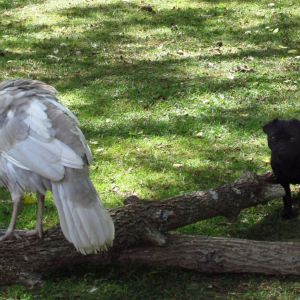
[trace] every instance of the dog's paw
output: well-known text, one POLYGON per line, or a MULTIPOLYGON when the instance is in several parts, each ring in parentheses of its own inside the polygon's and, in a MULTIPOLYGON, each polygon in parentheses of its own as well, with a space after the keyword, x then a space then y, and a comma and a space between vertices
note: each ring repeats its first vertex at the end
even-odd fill
POLYGON ((298 214, 298 212, 294 210, 283 210, 281 215, 283 219, 291 219, 295 218, 298 214))

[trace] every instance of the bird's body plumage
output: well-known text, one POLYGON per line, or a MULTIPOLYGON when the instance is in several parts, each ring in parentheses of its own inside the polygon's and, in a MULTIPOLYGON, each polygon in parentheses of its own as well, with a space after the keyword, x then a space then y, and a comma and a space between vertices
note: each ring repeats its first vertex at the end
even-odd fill
POLYGON ((0 83, 0 184, 10 191, 13 201, 18 201, 24 192, 33 192, 44 195, 47 190, 52 191, 58 212, 62 230, 67 239, 82 253, 92 253, 104 248, 111 243, 114 237, 114 227, 110 216, 103 206, 92 183, 89 178, 88 166, 92 160, 92 154, 81 131, 78 127, 79 123, 75 115, 57 101, 56 90, 52 87, 38 81, 26 80, 11 80, 0 83))

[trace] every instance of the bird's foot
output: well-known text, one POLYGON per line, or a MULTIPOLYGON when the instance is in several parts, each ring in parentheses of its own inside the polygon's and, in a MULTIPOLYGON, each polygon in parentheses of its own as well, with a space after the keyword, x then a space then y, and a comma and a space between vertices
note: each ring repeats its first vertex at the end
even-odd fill
POLYGON ((0 237, 0 242, 5 240, 12 239, 14 238, 19 239, 21 238, 19 234, 15 233, 12 229, 12 232, 11 230, 7 230, 5 234, 1 236, 0 237))

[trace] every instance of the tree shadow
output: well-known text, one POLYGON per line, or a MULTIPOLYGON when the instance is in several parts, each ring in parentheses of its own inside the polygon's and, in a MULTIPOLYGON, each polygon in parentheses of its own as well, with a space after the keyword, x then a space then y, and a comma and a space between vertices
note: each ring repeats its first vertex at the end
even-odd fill
POLYGON ((195 7, 164 9, 160 9, 156 14, 150 14, 141 10, 140 6, 133 3, 118 2, 114 4, 104 4, 93 7, 75 7, 59 11, 61 14, 70 18, 83 19, 97 15, 103 16, 105 20, 101 20, 101 30, 116 33, 128 32, 128 28, 135 26, 141 26, 145 29, 160 28, 165 28, 173 30, 173 36, 176 36, 179 41, 187 36, 192 37, 199 40, 200 45, 204 43, 212 44, 219 38, 224 41, 237 42, 241 43, 246 42, 263 45, 267 42, 275 43, 276 42, 284 43, 288 46, 295 46, 295 40, 290 37, 295 37, 296 29, 299 28, 300 18, 296 15, 292 17, 287 13, 283 11, 274 11, 267 10, 265 15, 256 17, 262 19, 257 26, 243 26, 239 23, 241 10, 229 7, 213 5, 210 7, 195 7), (273 33, 274 28, 280 28, 278 34, 273 33), (268 16, 273 16, 268 20, 264 21, 268 16), (245 34, 246 30, 253 34, 245 34), (124 16, 124 12, 129 12, 125 15, 124 16), (176 24, 176 30, 173 29, 176 24))
POLYGON ((231 233, 236 237, 242 238, 259 240, 278 241, 293 241, 295 242, 300 241, 300 233, 298 229, 300 224, 300 218, 298 217, 288 220, 282 219, 281 215, 283 207, 282 201, 283 200, 279 199, 274 201, 268 206, 261 208, 262 212, 264 215, 259 222, 247 228, 237 227, 233 228, 231 233))
POLYGON ((13 0, 15 1, 7 0, 2 0, 0 3, 0 10, 4 10, 19 8, 23 8, 30 4, 30 5, 35 4, 40 4, 45 1, 35 0, 13 0))
MULTIPOLYGON (((232 1, 204 1, 212 6, 203 8, 165 9, 159 10, 153 5, 156 14, 141 10, 141 6, 130 2, 121 1, 110 4, 93 4, 89 7, 72 7, 53 11, 58 17, 53 24, 41 24, 18 19, 11 15, 3 15, 0 24, 0 34, 10 36, 1 40, 0 67, 4 76, 17 77, 28 77, 45 81, 56 86, 63 94, 75 93, 82 101, 70 103, 68 107, 83 117, 83 129, 88 138, 104 140, 107 145, 124 140, 134 143, 137 139, 162 137, 181 140, 180 150, 162 148, 160 155, 156 156, 152 148, 143 153, 135 152, 135 161, 130 161, 120 155, 124 169, 141 168, 150 173, 180 175, 182 179, 168 182, 150 178, 142 182, 157 200, 184 191, 210 188, 235 179, 246 170, 257 172, 261 166, 254 160, 246 160, 234 143, 238 141, 240 128, 250 137, 259 137, 260 127, 266 120, 285 113, 274 109, 284 98, 295 97, 295 92, 282 91, 280 85, 284 79, 299 79, 299 67, 297 63, 277 74, 259 70, 259 66, 275 58, 280 62, 294 57, 287 50, 299 48, 298 34, 300 25, 300 17, 283 11, 267 11, 259 16, 250 15, 257 19, 257 26, 242 23, 244 11, 240 6, 227 7, 232 1), (203 137, 195 138, 195 133, 218 125, 222 126, 230 135, 235 136, 235 141, 218 140, 218 133, 203 132, 203 137), (226 73, 234 75, 234 80, 208 66, 208 62, 217 64, 232 63, 226 73), (190 151, 195 159, 199 153, 208 163, 199 166, 189 162, 184 154, 190 151), (233 70, 237 64, 246 64, 255 69, 255 73, 240 73, 233 70), (148 116, 160 105, 165 105, 166 116, 148 116), (103 121, 107 118, 117 118, 116 111, 123 116, 111 124, 103 122, 96 126, 96 121, 103 121), (227 105, 226 96, 236 96, 236 106, 227 105), (135 110, 143 113, 135 118, 123 118, 135 110), (183 110, 191 104, 195 105, 195 113, 183 110), (258 90, 257 95, 245 92, 252 89, 258 90), (219 94, 225 95, 225 101, 219 101, 219 94), (56 27, 61 29, 55 36, 54 32, 56 27), (255 59, 251 61, 244 60, 251 56, 255 59), (182 166, 174 165, 183 160, 182 166), (214 98, 204 99, 208 94, 214 98)), ((133 298, 140 294, 143 299, 146 292, 160 298, 160 288, 167 297, 176 297, 182 290, 182 277, 186 276, 184 299, 199 299, 201 290, 210 299, 216 295, 203 286, 193 293, 188 284, 203 281, 210 285, 214 282, 213 290, 218 290, 222 300, 244 283, 248 277, 239 275, 224 283, 224 276, 214 277, 165 271, 132 271, 135 277, 125 290, 130 292, 133 298), (142 286, 137 284, 142 276, 146 277, 142 286), (174 291, 174 282, 179 279, 180 283, 174 291), (173 274, 168 280, 164 280, 166 274, 173 274), (153 293, 156 278, 158 285, 153 293)), ((271 205, 258 209, 264 217, 253 225, 248 223, 229 226, 226 232, 235 237, 266 240, 298 240, 299 220, 282 221, 280 215, 282 204, 280 199, 271 205)), ((7 1, 0 2, 0 10, 19 8, 42 1, 7 1)), ((115 164, 115 156, 107 152, 96 158, 115 164)), ((238 4, 261 3, 267 6, 268 2, 264 1, 259 3, 255 0, 234 0, 238 4)), ((126 273, 123 269, 115 271, 114 280, 119 284, 119 278, 126 273)), ((2 217, 6 219, 9 211, 7 204, 1 206, 2 217)), ((295 104, 292 114, 299 114, 299 109, 295 104)), ((263 152, 263 146, 257 146, 254 151, 263 152)), ((259 283, 265 279, 250 277, 259 283)), ((107 278, 107 269, 103 269, 103 277, 107 278)), ((106 286, 110 293, 114 292, 113 288, 106 286)), ((64 294, 69 297, 69 288, 64 294)), ((248 150, 247 146, 243 146, 243 151, 248 150)), ((223 227, 220 221, 216 226, 223 227)), ((53 291, 53 286, 46 291, 53 291)))
MULTIPOLYGON (((13 34, 22 32, 28 36, 32 35, 33 39, 28 45, 30 51, 22 52, 6 52, 0 61, 14 60, 35 61, 45 68, 44 72, 35 72, 32 76, 55 84, 61 91, 65 92, 69 89, 88 87, 92 89, 96 80, 114 76, 118 78, 118 82, 110 82, 105 87, 113 91, 119 82, 128 87, 127 93, 120 96, 141 99, 142 105, 147 106, 162 100, 167 100, 171 96, 187 96, 184 90, 188 90, 192 93, 198 91, 196 85, 202 86, 203 91, 219 92, 241 87, 247 85, 246 80, 238 80, 234 82, 224 79, 220 79, 204 74, 191 79, 189 73, 184 79, 182 65, 196 62, 194 58, 183 58, 173 53, 155 61, 150 61, 132 57, 132 53, 125 54, 121 48, 128 44, 141 47, 142 50, 149 45, 142 45, 146 38, 142 39, 130 33, 130 27, 141 27, 145 31, 160 28, 167 28, 168 32, 163 34, 169 39, 173 38, 185 40, 187 36, 199 40, 200 44, 213 47, 216 39, 220 38, 225 42, 242 44, 248 41, 265 47, 261 49, 243 49, 237 53, 222 52, 222 48, 218 54, 209 53, 199 54, 199 62, 210 60, 220 61, 242 59, 250 55, 259 60, 275 56, 286 57, 290 56, 286 50, 271 47, 275 43, 281 43, 290 47, 295 46, 295 42, 289 36, 300 23, 300 18, 290 18, 283 13, 273 19, 273 24, 267 24, 273 27, 280 27, 281 31, 276 35, 264 29, 267 23, 261 24, 257 27, 243 29, 238 26, 232 28, 220 25, 216 22, 211 22, 211 18, 216 19, 221 17, 238 20, 234 10, 224 7, 173 9, 164 9, 154 14, 150 14, 141 10, 138 5, 131 3, 118 2, 114 4, 105 4, 88 7, 75 7, 59 10, 58 14, 66 18, 55 25, 63 27, 67 26, 78 19, 78 26, 89 20, 82 31, 66 36, 62 35, 56 38, 50 37, 40 41, 33 37, 38 31, 46 33, 49 29, 46 25, 24 24, 15 20, 7 26, 2 24, 3 31, 13 34), (248 36, 244 34, 244 30, 258 30, 257 34, 248 36), (177 31, 171 30, 174 24, 179 27, 184 36, 178 35, 177 31), (59 48, 58 61, 53 58, 53 51, 59 48), (90 44, 102 42, 99 48, 93 49, 90 44), (273 42, 266 50, 265 45, 266 41, 273 42), (67 47, 58 46, 65 43, 67 47)), ((13 42, 16 48, 24 47, 23 42, 19 39, 13 42)), ((101 93, 92 96, 97 96, 101 104, 101 93)), ((117 100, 110 98, 107 102, 113 103, 117 100)), ((247 79, 251 76, 246 74, 247 79)), ((104 83, 97 81, 100 85, 104 83)))
MULTIPOLYGON (((1 29, 9 35, 18 35, 16 39, 3 43, 11 49, 0 56, 0 68, 9 70, 13 76, 25 75, 54 84, 62 93, 75 92, 85 100, 69 104, 70 109, 94 120, 111 117, 112 112, 124 105, 145 113, 154 111, 156 106, 163 105, 169 106, 168 119, 143 117, 116 121, 112 125, 102 124, 97 126, 87 121, 83 123, 83 129, 89 138, 96 137, 115 139, 129 139, 141 132, 146 136, 175 136, 189 138, 203 127, 207 128, 212 124, 221 124, 230 133, 238 135, 237 129, 241 127, 250 135, 255 134, 266 120, 276 115, 276 111, 270 111, 268 106, 280 103, 282 94, 279 87, 267 95, 250 95, 240 100, 236 107, 226 106, 226 99, 221 103, 214 99, 202 99, 202 95, 232 94, 236 96, 255 85, 268 86, 281 83, 283 79, 280 73, 271 77, 267 74, 258 72, 241 74, 229 69, 237 77, 233 80, 217 73, 209 72, 203 68, 208 61, 237 63, 250 56, 254 56, 256 65, 272 57, 289 58, 287 50, 275 48, 279 43, 291 47, 297 44, 293 38, 300 21, 298 17, 291 18, 284 12, 274 15, 270 22, 260 21, 257 26, 243 26, 239 23, 240 15, 238 9, 214 5, 205 8, 161 9, 154 14, 141 10, 141 6, 128 2, 118 2, 111 4, 93 5, 89 7, 72 7, 55 11, 61 17, 55 25, 64 28, 72 25, 75 31, 67 34, 63 31, 56 36, 51 34, 51 26, 15 20, 12 16, 5 16, 10 23, 0 23, 1 29), (149 47, 154 51, 162 44, 167 44, 169 52, 163 56, 144 57, 135 55, 135 51, 142 52, 149 47), (176 47, 183 46, 187 39, 193 39, 192 47, 197 56, 186 56, 178 54, 176 47), (186 106, 197 103, 195 115, 189 112, 177 114, 174 110, 183 106, 180 101, 186 106), (154 45, 149 45, 147 41, 154 30, 161 30, 154 45), (267 29, 266 26, 280 29, 277 35, 267 29), (185 70, 187 66, 196 66, 194 74, 185 70), (215 51, 217 40, 223 41, 224 45, 215 51), (228 43, 238 52, 231 52, 225 49, 228 43), (45 37, 41 39, 37 38, 37 33, 44 33, 45 37), (132 28, 139 28, 139 34, 134 34, 132 28), (13 62, 21 62, 21 66, 17 69, 13 62), (252 47, 244 47, 244 44, 252 42, 252 47), (246 36, 245 29, 254 33, 246 36), (29 41, 24 42, 25 35, 29 41), (198 73, 197 66, 202 69, 198 73)), ((239 170, 252 168, 249 163, 238 160, 239 170)), ((190 181, 198 185, 199 179, 193 180, 192 170, 184 170, 190 181)), ((289 76, 297 76, 298 68, 289 71, 289 76)), ((220 172, 205 170, 210 174, 222 174, 223 168, 220 172)), ((144 163, 149 163, 156 158, 149 156, 144 163)), ((164 168, 173 169, 172 165, 167 163, 164 168)), ((221 159, 223 153, 213 150, 219 153, 217 157, 221 159)), ((233 163, 228 168, 235 168, 233 163)), ((154 169, 158 166, 150 165, 154 169)), ((209 156, 208 149, 205 155, 209 156)))

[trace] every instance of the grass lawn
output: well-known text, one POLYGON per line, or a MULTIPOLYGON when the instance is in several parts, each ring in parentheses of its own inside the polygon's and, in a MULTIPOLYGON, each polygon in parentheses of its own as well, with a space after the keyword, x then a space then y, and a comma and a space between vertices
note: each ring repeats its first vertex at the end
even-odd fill
MULTIPOLYGON (((269 151, 261 127, 272 118, 300 118, 299 72, 300 68, 300 5, 298 0, 243 0, 179 0, 134 1, 94 0, 45 1, 29 0, 1 0, 0 5, 0 79, 17 78, 22 77, 41 80, 53 85, 59 90, 61 101, 77 115, 94 154, 94 163, 91 168, 93 181, 107 207, 121 206, 124 196, 135 193, 143 198, 163 198, 191 191, 212 188, 237 178, 245 171, 264 172, 269 170, 269 151), (147 3, 153 10, 144 8, 147 3)), ((51 276, 40 290, 27 290, 19 285, 0 290, 0 299, 234 299, 300 299, 300 278, 239 275, 208 275, 178 270, 160 269, 139 269, 128 267, 128 269, 106 268, 92 274, 51 276)), ((244 211, 234 224, 223 218, 216 218, 179 229, 187 233, 269 240, 300 240, 300 218, 282 222, 280 215, 282 204, 280 198, 267 205, 244 211)), ((34 228, 36 209, 34 203, 26 203, 18 222, 20 228, 34 228)), ((0 228, 8 226, 11 210, 10 195, 3 191, 0 196, 0 228)), ((49 228, 58 223, 56 210, 48 194, 45 222, 49 228)))

